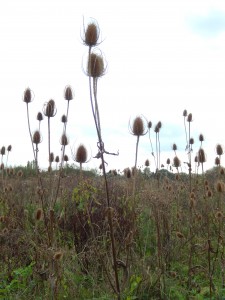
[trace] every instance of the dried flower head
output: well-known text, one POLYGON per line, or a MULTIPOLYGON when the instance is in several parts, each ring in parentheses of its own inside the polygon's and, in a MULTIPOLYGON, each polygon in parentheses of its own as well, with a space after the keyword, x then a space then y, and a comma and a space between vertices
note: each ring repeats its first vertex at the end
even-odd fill
POLYGON ((66 86, 64 93, 64 96, 65 100, 70 101, 73 99, 73 91, 71 87, 72 86, 67 85, 69 86, 66 86))
POLYGON ((172 150, 175 151, 177 150, 177 145, 174 143, 172 146, 172 150))
POLYGON ((38 222, 42 217, 43 212, 41 208, 38 208, 36 212, 35 218, 38 222))
POLYGON ((63 133, 60 140, 60 144, 63 146, 69 145, 68 144, 69 142, 67 137, 65 133, 63 133))
POLYGON ((218 166, 220 165, 220 159, 221 158, 217 157, 215 159, 215 165, 218 166))
POLYGON ((55 162, 58 163, 59 163, 59 158, 58 154, 55 158, 55 162))
POLYGON ((87 161, 87 151, 86 147, 82 144, 80 145, 79 146, 76 151, 75 160, 76 162, 80 163, 80 164, 88 162, 87 161))
POLYGON ((5 155, 6 150, 5 146, 2 146, 1 151, 0 150, 1 155, 5 155))
POLYGON ((89 55, 88 59, 87 68, 87 75, 94 78, 98 78, 102 77, 105 73, 106 69, 103 56, 102 53, 99 53, 93 52, 89 55))
POLYGON ((169 159, 168 157, 166 162, 168 166, 170 163, 170 158, 169 159))
POLYGON ((49 161, 51 164, 54 160, 54 153, 52 152, 50 154, 49 161))
POLYGON ((137 116, 134 120, 132 125, 131 132, 133 135, 138 136, 142 136, 146 134, 145 128, 143 120, 140 116, 137 116))
POLYGON ((64 161, 67 162, 69 161, 69 159, 68 155, 65 154, 64 157, 64 161))
POLYGON ((33 134, 33 135, 32 139, 33 143, 37 145, 37 144, 41 143, 41 135, 39 130, 36 130, 33 134))
POLYGON ((189 143, 191 145, 195 144, 194 143, 194 138, 190 138, 189 143))
POLYGON ((186 108, 183 112, 183 116, 186 117, 187 116, 187 112, 186 108))
POLYGON ((202 142, 204 141, 204 137, 203 134, 200 134, 199 137, 199 141, 202 142))
POLYGON ((152 122, 150 120, 147 125, 148 129, 151 129, 152 125, 152 122))
POLYGON ((190 122, 188 123, 192 122, 193 118, 192 120, 192 113, 189 113, 187 117, 187 122, 190 122))
POLYGON ((224 151, 222 145, 221 144, 217 144, 216 148, 216 152, 218 156, 219 156, 223 155, 224 151))
POLYGON ((86 46, 92 47, 97 45, 99 40, 100 32, 99 26, 96 20, 93 20, 88 24, 86 28, 84 28, 84 36, 83 41, 86 46))
POLYGON ((61 120, 62 123, 66 123, 67 121, 67 116, 66 115, 62 115, 61 120))
POLYGON ((206 155, 204 149, 200 148, 198 152, 198 162, 202 164, 205 162, 206 162, 206 155))
POLYGON ((145 163, 145 167, 149 167, 150 166, 150 162, 149 159, 146 159, 145 163))
POLYGON ((24 92, 23 97, 23 101, 28 104, 28 103, 32 102, 33 98, 32 92, 30 88, 26 88, 26 90, 24 92))
POLYGON ((10 152, 12 150, 12 146, 10 145, 7 147, 7 151, 10 152))
POLYGON ((176 155, 173 160, 173 163, 174 167, 179 168, 181 164, 180 160, 176 155))
POLYGON ((37 119, 39 122, 43 120, 43 116, 41 112, 38 112, 37 117, 37 119))
POLYGON ((55 103, 55 101, 51 99, 52 100, 50 100, 46 103, 44 104, 43 111, 44 115, 48 117, 48 118, 53 117, 55 116, 57 111, 55 103))

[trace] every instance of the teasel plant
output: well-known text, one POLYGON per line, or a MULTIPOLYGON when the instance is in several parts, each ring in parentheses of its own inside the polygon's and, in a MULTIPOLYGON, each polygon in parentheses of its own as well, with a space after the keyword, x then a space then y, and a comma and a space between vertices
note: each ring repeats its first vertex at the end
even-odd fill
POLYGON ((151 138, 151 134, 152 122, 150 121, 147 122, 148 134, 149 140, 151 148, 151 153, 154 159, 155 165, 156 170, 157 168, 156 160, 153 148, 153 146, 151 138))
POLYGON ((106 162, 104 158, 105 154, 113 155, 117 155, 120 153, 111 153, 105 150, 104 144, 101 131, 100 115, 99 110, 97 94, 97 88, 99 79, 106 73, 107 66, 103 55, 101 50, 96 48, 100 43, 100 29, 97 21, 93 19, 88 24, 86 27, 84 25, 83 42, 88 48, 88 55, 86 68, 85 72, 89 79, 89 88, 91 108, 97 134, 98 142, 97 141, 98 152, 95 157, 96 158, 101 159, 101 163, 104 181, 105 185, 106 199, 108 221, 110 232, 110 238, 112 251, 114 275, 115 283, 113 283, 109 280, 112 287, 117 296, 117 299, 121 299, 120 282, 119 284, 118 268, 116 248, 115 241, 113 223, 113 209, 111 206, 111 200, 110 200, 108 183, 106 173, 106 162))
POLYGON ((91 159, 88 159, 88 153, 87 149, 84 144, 80 144, 74 151, 72 150, 71 149, 72 155, 72 157, 75 162, 79 163, 80 171, 80 177, 82 180, 83 174, 83 164, 88 162, 91 159))

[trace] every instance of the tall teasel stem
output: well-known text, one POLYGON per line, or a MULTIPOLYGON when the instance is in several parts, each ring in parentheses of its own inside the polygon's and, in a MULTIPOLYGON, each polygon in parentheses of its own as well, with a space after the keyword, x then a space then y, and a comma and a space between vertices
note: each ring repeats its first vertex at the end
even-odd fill
POLYGON ((149 135, 149 139, 151 147, 151 153, 154 158, 155 166, 156 170, 157 168, 156 161, 155 154, 154 154, 152 142, 150 133, 152 125, 152 123, 153 122, 149 121, 147 126, 148 128, 149 135))
POLYGON ((108 222, 110 231, 110 235, 112 251, 113 261, 113 265, 115 280, 115 288, 117 295, 117 299, 121 299, 120 294, 120 288, 118 272, 117 259, 114 234, 113 224, 112 217, 112 209, 110 201, 108 183, 106 175, 105 162, 104 158, 104 154, 115 154, 107 152, 104 147, 101 133, 100 116, 98 107, 97 94, 97 84, 100 77, 104 75, 105 71, 104 61, 101 53, 97 53, 91 50, 93 47, 97 45, 99 37, 99 28, 96 22, 91 22, 84 31, 84 44, 89 47, 88 56, 87 70, 87 74, 89 78, 89 86, 91 107, 96 129, 98 140, 97 147, 98 145, 98 152, 96 158, 101 158, 101 163, 105 185, 106 196, 106 200, 108 213, 108 222))

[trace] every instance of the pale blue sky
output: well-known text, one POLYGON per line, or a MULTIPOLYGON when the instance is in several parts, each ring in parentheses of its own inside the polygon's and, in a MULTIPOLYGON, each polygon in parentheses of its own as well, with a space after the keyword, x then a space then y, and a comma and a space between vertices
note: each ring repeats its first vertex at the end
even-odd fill
MULTIPOLYGON (((35 95, 34 102, 30 104, 32 130, 37 128, 36 115, 42 108, 43 104, 51 98, 55 100, 58 112, 53 121, 53 150, 56 156, 60 153, 59 141, 62 130, 60 119, 66 110, 66 103, 63 99, 63 92, 66 85, 72 85, 76 98, 71 102, 69 115, 68 132, 71 146, 84 142, 94 155, 96 151, 96 138, 88 94, 88 80, 82 69, 82 63, 85 59, 87 51, 81 40, 83 16, 87 22, 90 16, 98 21, 101 31, 102 43, 98 46, 103 52, 108 63, 108 72, 99 82, 98 95, 103 137, 107 151, 120 151, 119 157, 106 157, 109 164, 108 168, 125 168, 134 164, 135 138, 129 134, 128 121, 141 113, 155 125, 160 120, 163 125, 160 135, 162 154, 161 162, 165 164, 166 159, 174 156, 171 148, 172 143, 177 143, 181 160, 187 160, 187 154, 183 151, 186 147, 182 113, 186 109, 193 114, 192 135, 196 141, 194 153, 199 149, 198 134, 203 133, 206 140, 204 146, 208 158, 207 167, 213 167, 217 142, 225 145, 225 122, 223 105, 225 98, 225 1, 181 0, 113 1, 27 0, 9 0, 1 3, 0 20, 0 98, 2 104, 0 126, 0 146, 12 144, 13 149, 9 159, 10 164, 24 164, 33 158, 26 121, 26 106, 22 101, 22 95, 25 88, 30 87, 35 95)), ((140 139, 140 146, 138 164, 142 165, 148 157, 154 170, 148 135, 140 139)), ((41 167, 47 166, 47 124, 46 119, 42 125, 43 142, 40 146, 41 167)), ((93 159, 89 162, 88 167, 98 167, 100 161, 93 159)))

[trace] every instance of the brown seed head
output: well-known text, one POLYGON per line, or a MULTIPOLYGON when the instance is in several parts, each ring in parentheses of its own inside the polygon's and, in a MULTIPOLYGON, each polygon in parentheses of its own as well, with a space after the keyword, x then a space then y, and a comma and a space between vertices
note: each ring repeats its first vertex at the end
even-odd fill
POLYGON ((21 170, 20 170, 17 172, 17 176, 20 177, 24 176, 23 175, 23 171, 21 170))
POLYGON ((69 161, 69 159, 68 155, 65 154, 64 157, 64 161, 67 162, 69 161))
POLYGON ((205 162, 206 162, 206 157, 204 149, 200 148, 202 149, 199 149, 198 154, 198 162, 202 164, 205 162))
POLYGON ((179 159, 176 155, 173 160, 173 163, 174 167, 178 168, 178 166, 179 168, 181 164, 179 159))
POLYGON ((188 123, 192 122, 192 113, 189 113, 187 117, 187 122, 190 122, 188 123))
POLYGON ((183 116, 186 117, 187 116, 187 112, 186 108, 183 112, 183 116))
POLYGON ((43 213, 41 208, 38 208, 36 212, 36 216, 35 217, 38 222, 42 217, 42 213, 43 213))
POLYGON ((218 156, 219 156, 223 155, 224 151, 222 145, 221 144, 217 144, 216 148, 216 152, 218 156))
POLYGON ((200 134, 199 137, 199 141, 202 142, 204 141, 204 137, 203 134, 200 134))
POLYGON ((88 24, 86 30, 85 28, 84 39, 84 44, 90 47, 96 46, 98 44, 98 40, 100 35, 100 30, 98 25, 96 21, 88 24))
POLYGON ((222 219, 223 217, 223 213, 221 211, 217 211, 215 215, 216 218, 218 219, 222 219))
POLYGON ((73 99, 73 92, 71 86, 66 86, 64 93, 64 96, 65 100, 70 101, 73 99))
POLYGON ((28 103, 32 102, 33 98, 32 100, 33 96, 32 98, 32 93, 30 89, 31 88, 27 88, 24 92, 23 99, 24 102, 28 104, 28 103))
POLYGON ((94 52, 90 54, 88 58, 87 69, 87 75, 91 77, 96 78, 102 77, 105 73, 106 69, 105 68, 103 56, 100 54, 94 53, 94 52))
POLYGON ((218 181, 216 184, 216 191, 220 193, 224 192, 224 183, 222 181, 218 181))
POLYGON ((167 163, 169 166, 170 162, 170 158, 167 158, 166 164, 167 163))
POLYGON ((55 158, 55 162, 58 163, 59 163, 59 156, 56 156, 55 158))
POLYGON ((63 133, 60 140, 60 144, 63 146, 69 145, 68 144, 69 142, 67 137, 65 133, 63 133))
POLYGON ((39 122, 43 120, 43 116, 41 112, 38 112, 37 117, 37 119, 39 122))
POLYGON ((1 155, 5 155, 6 150, 5 146, 2 146, 1 151, 0 150, 1 155))
POLYGON ((221 158, 217 157, 215 159, 215 165, 218 166, 220 165, 220 159, 221 158))
POLYGON ((4 170, 4 163, 1 163, 0 168, 2 170, 4 170))
POLYGON ((189 142, 191 146, 192 145, 194 144, 194 138, 190 138, 189 142))
POLYGON ((54 153, 52 152, 50 153, 49 162, 53 163, 52 162, 54 161, 54 153))
POLYGON ((39 130, 36 130, 33 135, 32 139, 33 143, 37 145, 37 144, 41 143, 41 136, 39 130))
POLYGON ((207 197, 210 198, 212 197, 212 192, 213 191, 209 190, 207 192, 207 197))
POLYGON ((56 108, 55 101, 51 99, 52 100, 50 100, 46 103, 44 104, 43 111, 44 115, 48 117, 48 118, 53 117, 55 116, 57 111, 56 108))
POLYGON ((86 163, 87 159, 87 151, 86 147, 82 144, 80 145, 79 146, 76 151, 75 160, 77 162, 81 164, 84 163, 86 163))
POLYGON ((220 171, 220 175, 224 175, 225 171, 224 168, 221 168, 220 171))
POLYGON ((7 147, 7 151, 10 152, 12 150, 12 146, 10 145, 7 147))
POLYGON ((55 253, 53 257, 54 260, 60 260, 62 258, 63 254, 61 251, 59 251, 55 253))
POLYGON ((150 120, 147 125, 148 129, 151 129, 152 125, 152 122, 150 120))
POLYGON ((140 116, 138 116, 134 119, 133 123, 132 128, 131 130, 133 135, 137 136, 141 136, 145 134, 145 128, 143 120, 140 116))
POLYGON ((177 150, 177 145, 174 143, 172 146, 172 150, 175 151, 177 150))
POLYGON ((66 123, 67 121, 67 116, 66 115, 62 115, 61 120, 62 123, 66 123))
POLYGON ((146 159, 145 164, 146 167, 149 167, 150 166, 150 162, 149 159, 146 159))

